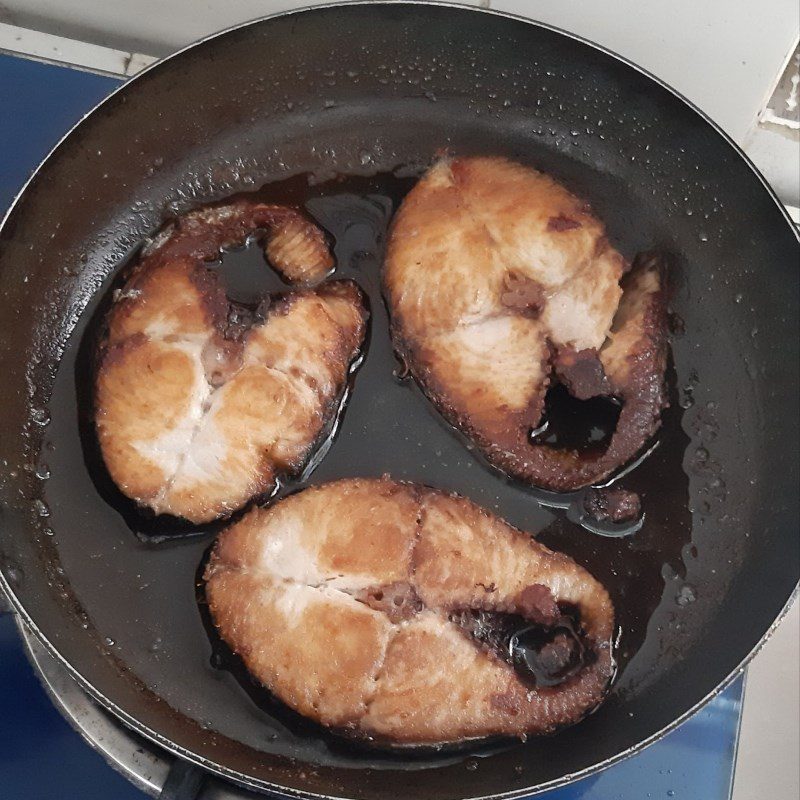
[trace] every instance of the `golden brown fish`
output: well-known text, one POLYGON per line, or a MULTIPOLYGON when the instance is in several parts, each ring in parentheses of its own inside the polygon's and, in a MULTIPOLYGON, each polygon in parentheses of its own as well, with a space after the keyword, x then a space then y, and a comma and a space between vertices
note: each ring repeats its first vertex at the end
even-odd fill
POLYGON ((219 257, 221 247, 242 244, 250 234, 260 235, 270 261, 291 283, 317 281, 329 274, 333 261, 321 231, 296 210, 244 200, 188 214, 166 229, 144 253, 108 313, 106 333, 100 345, 95 386, 95 419, 101 450, 111 477, 126 495, 157 513, 168 513, 198 523, 224 516, 243 506, 251 497, 272 490, 278 473, 296 473, 303 465, 335 413, 344 391, 350 366, 362 345, 367 314, 361 292, 351 281, 333 281, 284 295, 248 323, 226 297, 224 285, 206 263, 219 257))
POLYGON ((604 227, 582 202, 551 178, 530 168, 499 158, 460 158, 442 161, 429 170, 405 198, 393 222, 384 269, 384 287, 390 310, 394 345, 429 398, 450 422, 474 440, 493 464, 528 483, 555 490, 572 490, 598 481, 632 458, 657 430, 665 400, 663 380, 666 358, 666 308, 660 259, 652 255, 639 258, 630 273, 622 256, 609 244, 604 227), (531 439, 531 432, 541 425, 547 389, 558 380, 576 397, 612 396, 624 405, 615 432, 606 448, 599 450, 562 449, 531 439))
POLYGON ((600 703, 612 676, 613 606, 604 588, 584 569, 462 497, 384 478, 343 480, 304 490, 265 509, 256 508, 220 535, 205 572, 206 596, 219 634, 243 660, 251 674, 294 710, 324 725, 395 744, 432 744, 499 735, 546 734, 580 719, 600 703))

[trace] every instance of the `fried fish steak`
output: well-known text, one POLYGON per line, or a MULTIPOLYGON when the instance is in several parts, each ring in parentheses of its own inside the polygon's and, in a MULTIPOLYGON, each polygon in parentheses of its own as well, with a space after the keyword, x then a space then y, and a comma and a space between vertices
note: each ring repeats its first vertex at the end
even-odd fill
POLYGON ((102 454, 111 477, 124 494, 158 514, 168 513, 198 524, 225 516, 242 507, 250 498, 273 489, 278 474, 294 474, 301 469, 336 412, 346 386, 350 368, 363 343, 367 313, 363 293, 351 281, 330 281, 310 288, 304 284, 325 278, 334 264, 322 232, 296 210, 246 201, 190 213, 174 222, 146 249, 123 288, 117 291, 98 350, 95 383, 95 423, 102 454), (300 284, 299 289, 274 299, 256 315, 229 302, 218 274, 208 267, 223 247, 243 244, 251 234, 260 237, 270 263, 291 283, 300 284))
POLYGON ((500 158, 476 157, 440 161, 425 174, 404 200, 393 222, 383 273, 384 291, 390 308, 394 346, 430 400, 450 422, 475 441, 491 463, 525 482, 556 491, 577 489, 602 479, 631 459, 657 430, 665 400, 666 308, 663 259, 653 253, 638 257, 632 268, 610 244, 602 224, 581 201, 553 179, 530 168, 500 158), (559 448, 532 438, 532 431, 542 428, 547 390, 558 381, 578 399, 611 396, 624 407, 608 446, 599 450, 559 448))
POLYGON ((266 508, 256 508, 219 536, 204 574, 206 598, 218 633, 242 659, 252 675, 292 709, 324 725, 387 744, 436 744, 493 736, 549 733, 579 720, 601 703, 614 671, 611 644, 614 622, 613 606, 603 586, 569 557, 552 551, 465 498, 387 479, 347 479, 307 489, 266 508))

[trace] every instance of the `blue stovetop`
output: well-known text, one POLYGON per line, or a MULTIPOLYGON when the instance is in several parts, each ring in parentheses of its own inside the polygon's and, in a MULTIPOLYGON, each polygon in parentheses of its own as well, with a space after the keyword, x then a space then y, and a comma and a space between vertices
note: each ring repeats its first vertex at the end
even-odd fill
MULTIPOLYGON (((0 800, 142 800, 145 796, 116 773, 75 733, 53 708, 25 658, 12 616, 7 614, 0 619, 0 800)), ((741 678, 680 728, 643 752, 596 776, 540 797, 544 800, 644 800, 669 797, 678 800, 729 800, 741 708, 742 684, 741 678)), ((0 215, 39 160, 75 121, 120 83, 116 79, 0 54, 0 215)))

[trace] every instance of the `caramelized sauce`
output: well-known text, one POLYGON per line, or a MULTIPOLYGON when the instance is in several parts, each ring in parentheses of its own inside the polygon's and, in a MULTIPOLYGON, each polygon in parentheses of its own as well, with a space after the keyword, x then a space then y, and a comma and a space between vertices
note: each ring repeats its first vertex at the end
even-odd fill
POLYGON ((533 687, 551 687, 561 684, 588 662, 590 652, 585 650, 578 623, 570 615, 564 614, 552 625, 534 623, 519 614, 470 609, 452 612, 449 616, 450 621, 455 623, 474 641, 514 667, 523 682, 533 687))
POLYGON ((571 396, 563 385, 557 383, 548 390, 545 400, 545 412, 539 430, 546 425, 540 433, 531 432, 531 439, 559 449, 599 450, 607 446, 614 432, 621 409, 621 405, 608 397, 598 397, 585 400, 580 400, 571 396))
MULTIPOLYGON (((362 362, 352 377, 348 399, 309 467, 296 479, 284 481, 266 503, 309 485, 344 477, 390 475, 461 493, 587 567, 609 590, 616 608, 618 689, 636 681, 630 662, 647 637, 648 621, 663 597, 665 568, 672 575, 685 574, 682 552, 691 535, 687 477, 681 462, 689 440, 681 428, 681 411, 674 390, 655 449, 621 483, 642 496, 645 519, 639 530, 629 525, 624 537, 596 536, 584 529, 579 494, 559 495, 522 486, 486 465, 471 444, 444 422, 394 357, 379 275, 391 215, 415 178, 380 175, 313 183, 304 175, 266 188, 260 193, 266 201, 302 205, 331 236, 337 264, 333 277, 355 279, 369 298, 371 317, 362 362)), ((205 718, 215 730, 256 747, 291 756, 309 753, 309 735, 319 738, 314 752, 321 763, 335 763, 341 745, 283 707, 249 678, 241 663, 217 638, 199 591, 200 617, 192 589, 214 536, 228 521, 195 527, 170 517, 150 518, 118 491, 105 470, 96 440, 92 416, 93 358, 112 291, 124 281, 124 265, 88 305, 68 344, 55 383, 40 467, 49 474, 43 493, 54 531, 69 531, 83 508, 92 508, 92 522, 76 536, 59 535, 59 555, 75 591, 100 632, 112 634, 118 656, 149 686, 173 692, 165 698, 175 709, 192 716, 198 697, 202 697, 205 718), (102 587, 113 579, 120 607, 108 609, 102 587), (186 686, 186 666, 203 663, 208 669, 192 669, 192 687, 186 686), (149 645, 156 634, 162 644, 156 652, 149 645)), ((619 411, 610 403, 565 402, 556 389, 548 398, 547 429, 538 434, 558 446, 598 445, 606 439, 619 411)), ((264 309, 262 296, 289 289, 264 261, 261 249, 253 245, 223 254, 214 267, 225 277, 232 298, 255 315, 264 309)), ((541 632, 518 626, 506 637, 517 661, 532 669, 530 653, 541 650, 541 632)))

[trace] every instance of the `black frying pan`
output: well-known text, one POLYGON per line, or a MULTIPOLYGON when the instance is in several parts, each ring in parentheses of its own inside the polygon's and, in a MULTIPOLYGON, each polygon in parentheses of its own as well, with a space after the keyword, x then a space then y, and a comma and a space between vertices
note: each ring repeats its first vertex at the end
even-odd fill
MULTIPOLYGON (((787 605, 798 579, 798 239, 776 199, 749 163, 719 130, 666 86, 612 55, 558 31, 499 14, 428 4, 370 3, 330 7, 279 16, 223 33, 148 70, 110 97, 55 149, 17 200, 0 233, 1 323, 0 568, 14 607, 93 695, 135 728, 196 763, 246 784, 301 796, 444 798, 518 796, 589 773, 653 741, 725 685, 763 639, 787 605), (309 482, 383 472, 458 490, 571 554, 608 584, 618 607, 620 672, 612 694, 597 714, 555 737, 437 753, 382 754, 354 748, 287 713, 247 679, 210 632, 194 582, 214 534, 141 519, 102 473, 87 411, 91 338, 107 289, 143 240, 172 213, 275 181, 270 198, 303 202, 335 238, 340 276, 354 276, 369 294, 372 314, 369 348, 335 443, 309 482), (600 538, 568 522, 554 497, 524 489, 487 469, 442 422, 414 386, 397 381, 377 279, 390 208, 440 147, 459 153, 503 153, 551 172, 592 203, 626 256, 654 245, 675 255, 672 400, 657 450, 623 481, 644 495, 644 529, 625 539, 600 538)), ((248 253, 231 256, 246 274, 248 253)))

